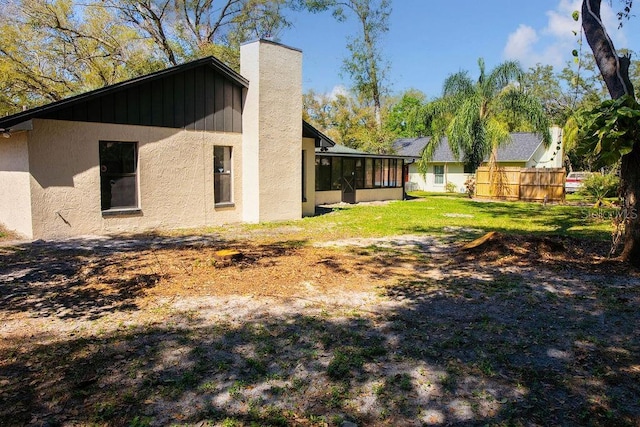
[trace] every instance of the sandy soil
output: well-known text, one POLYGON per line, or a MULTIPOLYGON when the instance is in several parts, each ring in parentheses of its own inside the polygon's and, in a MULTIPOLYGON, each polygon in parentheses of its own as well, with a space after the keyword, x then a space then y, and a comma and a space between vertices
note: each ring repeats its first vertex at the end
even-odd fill
POLYGON ((640 349, 636 328, 640 315, 639 273, 603 257, 607 246, 571 239, 501 236, 474 250, 464 251, 456 241, 417 235, 375 239, 352 239, 311 245, 285 240, 261 244, 213 236, 116 238, 90 237, 62 242, 5 243, 0 249, 0 425, 411 425, 640 425, 640 349), (230 261, 215 256, 220 249, 236 249, 242 256, 230 261))

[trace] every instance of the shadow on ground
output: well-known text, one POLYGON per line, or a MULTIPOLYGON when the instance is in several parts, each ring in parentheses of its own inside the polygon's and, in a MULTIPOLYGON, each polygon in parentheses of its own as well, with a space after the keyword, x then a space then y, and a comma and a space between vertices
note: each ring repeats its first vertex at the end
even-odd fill
MULTIPOLYGON (((328 305, 292 306, 292 302, 272 301, 290 307, 284 314, 268 308, 238 320, 215 320, 202 310, 167 310, 162 322, 112 327, 108 332, 80 337, 32 337, 33 341, 46 343, 25 349, 20 343, 4 342, 0 352, 0 425, 193 425, 216 425, 339 425, 346 420, 365 425, 597 425, 637 426, 640 422, 640 345, 636 328, 640 314, 638 276, 626 276, 578 273, 568 265, 549 270, 499 268, 491 259, 451 254, 430 262, 417 256, 411 269, 380 291, 381 303, 372 307, 355 306, 349 310, 328 305), (437 269, 441 277, 428 276, 437 269)), ((10 296, 3 290, 2 315, 19 308, 39 316, 60 311, 46 293, 37 293, 38 303, 10 296)), ((15 280, 24 280, 27 274, 37 282, 37 268, 28 260, 35 256, 56 263, 59 257, 22 247, 19 252, 2 255, 3 262, 23 253, 23 264, 2 266, 2 271, 36 268, 15 280)), ((72 302, 77 317, 86 311, 115 309, 106 299, 80 293, 72 302)), ((372 248, 359 254, 372 269, 390 267, 389 258, 372 248)), ((136 310, 136 285, 121 283, 121 287, 134 290, 120 293, 117 310, 136 310)), ((88 253, 82 250, 58 270, 63 281, 79 270, 88 253)), ((153 285, 142 280, 142 288, 153 285)))
POLYGON ((32 317, 54 317, 64 319, 78 319, 95 320, 111 313, 139 310, 137 300, 169 275, 166 265, 159 258, 159 254, 175 251, 177 262, 189 251, 213 251, 219 249, 241 249, 244 253, 240 264, 250 266, 263 258, 275 259, 306 244, 302 241, 283 241, 261 246, 259 251, 246 250, 247 245, 236 241, 220 239, 216 236, 169 237, 146 234, 141 236, 80 238, 61 241, 42 241, 19 243, 13 246, 0 247, 0 311, 6 313, 27 313, 32 317), (126 262, 135 258, 135 265, 126 262))

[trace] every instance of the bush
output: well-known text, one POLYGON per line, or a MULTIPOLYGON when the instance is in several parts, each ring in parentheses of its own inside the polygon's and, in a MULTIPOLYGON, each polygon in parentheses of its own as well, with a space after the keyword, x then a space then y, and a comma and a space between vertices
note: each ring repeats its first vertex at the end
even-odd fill
POLYGON ((616 196, 620 183, 619 177, 614 173, 609 173, 605 174, 594 174, 584 179, 578 193, 592 199, 596 205, 601 205, 603 201, 606 197, 612 197, 616 196))
POLYGON ((464 184, 467 195, 471 198, 475 195, 475 191, 476 185, 475 177, 471 176, 472 177, 468 177, 464 184))
POLYGON ((447 193, 455 193, 457 190, 457 186, 452 182, 448 182, 445 187, 447 193))

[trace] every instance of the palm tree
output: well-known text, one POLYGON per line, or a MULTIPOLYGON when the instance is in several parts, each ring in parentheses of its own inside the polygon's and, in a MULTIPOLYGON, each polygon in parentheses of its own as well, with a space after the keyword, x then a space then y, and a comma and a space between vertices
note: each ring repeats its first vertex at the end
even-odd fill
POLYGON ((459 72, 448 77, 444 82, 443 96, 428 105, 425 114, 425 119, 431 129, 431 143, 426 146, 422 156, 421 168, 425 173, 427 164, 432 158, 437 148, 446 136, 450 147, 455 157, 460 158, 474 170, 491 154, 491 161, 495 163, 497 148, 510 142, 510 132, 507 120, 509 114, 519 118, 531 126, 534 132, 540 135, 546 146, 551 143, 548 120, 540 101, 524 92, 519 82, 523 74, 518 62, 508 61, 495 67, 490 73, 486 74, 484 61, 481 57, 478 61, 480 75, 477 81, 473 82, 466 71, 459 72))

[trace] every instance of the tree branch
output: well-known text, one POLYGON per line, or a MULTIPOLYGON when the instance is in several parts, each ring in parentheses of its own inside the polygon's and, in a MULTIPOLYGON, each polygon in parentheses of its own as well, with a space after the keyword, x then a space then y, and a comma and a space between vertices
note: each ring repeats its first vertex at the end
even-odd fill
POLYGON ((601 0, 583 0, 582 9, 582 25, 588 42, 594 54, 595 59, 611 97, 615 99, 625 95, 634 95, 633 87, 628 76, 628 69, 630 64, 630 60, 629 56, 621 57, 618 56, 612 41, 608 35, 605 28, 600 15, 601 0))

